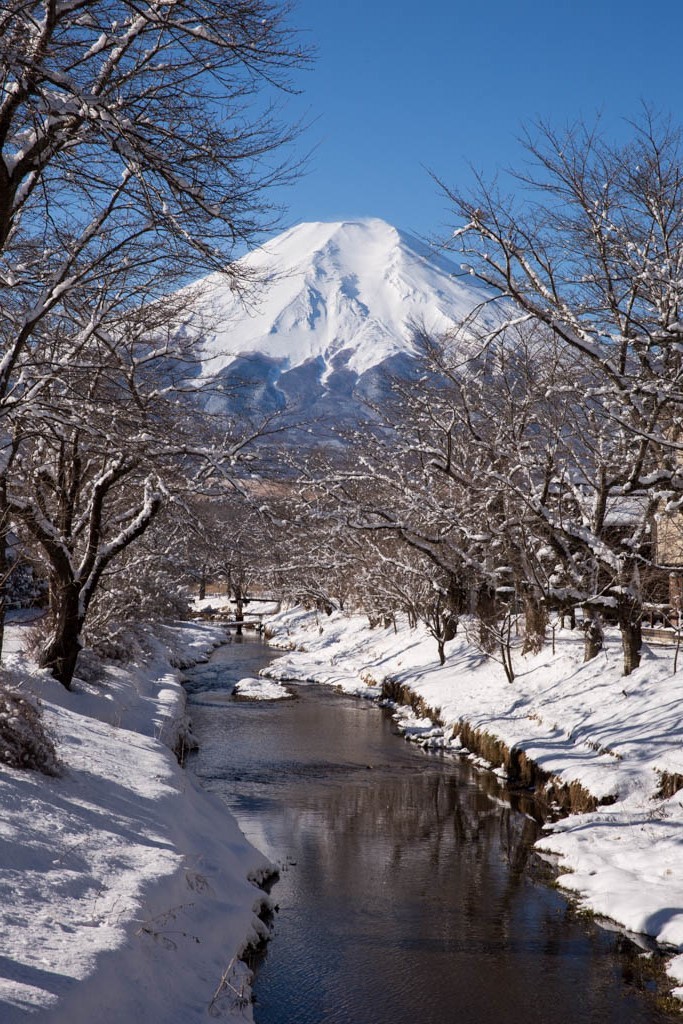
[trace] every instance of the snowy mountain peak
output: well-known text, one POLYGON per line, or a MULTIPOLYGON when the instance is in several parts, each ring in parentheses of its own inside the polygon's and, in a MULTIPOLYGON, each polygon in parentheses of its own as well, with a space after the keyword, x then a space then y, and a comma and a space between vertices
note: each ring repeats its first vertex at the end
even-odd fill
POLYGON ((218 274, 204 282, 209 291, 217 329, 207 341, 207 353, 217 357, 216 366, 221 369, 239 355, 257 352, 292 367, 320 357, 328 365, 342 351, 348 352, 347 368, 359 374, 409 346, 410 324, 418 320, 437 331, 444 330, 481 300, 481 291, 454 279, 456 268, 432 253, 417 240, 379 219, 363 219, 331 223, 305 223, 290 229, 240 261, 246 268, 257 273, 265 282, 254 302, 244 308, 218 274))
MULTIPOLYGON (((221 275, 213 275, 201 283, 212 328, 204 337, 203 349, 211 376, 248 379, 260 388, 260 399, 272 408, 286 404, 317 406, 329 394, 337 401, 356 402, 376 386, 378 367, 411 358, 411 325, 418 323, 437 333, 447 330, 483 299, 477 285, 457 278, 458 269, 418 240, 379 219, 371 218, 328 223, 304 223, 290 229, 240 260, 243 267, 262 282, 255 299, 245 303, 229 289, 221 275)), ((328 409, 315 408, 316 414, 328 414, 328 409)))

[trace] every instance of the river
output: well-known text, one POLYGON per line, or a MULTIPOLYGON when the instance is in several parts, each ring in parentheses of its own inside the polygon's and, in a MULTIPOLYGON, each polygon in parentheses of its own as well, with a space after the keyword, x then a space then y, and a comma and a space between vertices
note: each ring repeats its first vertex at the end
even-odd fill
POLYGON ((271 894, 278 904, 273 939, 257 965, 254 1014, 257 1024, 589 1024, 657 1024, 678 1019, 657 1009, 650 957, 623 936, 580 918, 550 883, 532 847, 540 831, 531 799, 510 794, 490 775, 456 759, 415 748, 398 736, 387 710, 309 683, 294 687, 295 699, 275 702, 238 702, 229 695, 236 680, 254 675, 277 654, 248 636, 216 651, 209 664, 187 674, 190 709, 200 749, 187 763, 207 788, 220 794, 253 844, 283 868, 271 894))

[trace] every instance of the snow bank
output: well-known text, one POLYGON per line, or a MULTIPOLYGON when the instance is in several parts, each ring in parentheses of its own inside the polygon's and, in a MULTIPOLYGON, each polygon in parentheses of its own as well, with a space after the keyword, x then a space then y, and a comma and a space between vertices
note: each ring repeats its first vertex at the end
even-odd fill
POLYGON ((558 633, 555 656, 549 646, 536 656, 516 657, 516 680, 510 686, 500 665, 484 656, 460 634, 447 647, 447 662, 440 668, 434 642, 422 629, 370 629, 365 618, 335 614, 328 618, 296 609, 274 617, 268 624, 272 644, 288 652, 265 670, 275 679, 305 679, 337 686, 347 692, 376 697, 384 682, 405 686, 439 719, 440 727, 403 708, 398 721, 407 737, 427 745, 459 748, 452 737, 461 720, 521 751, 566 786, 576 782, 606 804, 589 814, 573 815, 547 826, 538 848, 559 859, 561 885, 579 897, 587 907, 635 933, 644 933, 679 954, 670 964, 670 974, 683 985, 683 790, 667 799, 658 796, 663 773, 683 775, 683 672, 672 676, 673 652, 665 648, 645 649, 641 667, 628 678, 621 676, 622 656, 617 635, 608 638, 605 652, 584 666, 582 637, 569 631, 558 633))
POLYGON ((178 764, 171 750, 187 729, 184 693, 171 662, 187 664, 204 657, 221 638, 220 630, 203 624, 167 629, 161 641, 150 632, 144 639, 145 656, 129 667, 86 665, 88 680, 77 678, 72 692, 65 691, 45 673, 31 668, 21 653, 21 627, 11 628, 10 671, 23 688, 41 698, 45 721, 55 736, 63 770, 59 778, 0 768, 0 1020, 8 1024, 40 1010, 39 1020, 77 1024, 118 1024, 125 1020, 162 1021, 169 1024, 205 1019, 208 1010, 224 1019, 251 1020, 248 998, 249 971, 236 958, 250 940, 256 941, 264 930, 257 915, 269 898, 250 880, 265 877, 271 867, 246 840, 220 800, 204 792, 178 764))

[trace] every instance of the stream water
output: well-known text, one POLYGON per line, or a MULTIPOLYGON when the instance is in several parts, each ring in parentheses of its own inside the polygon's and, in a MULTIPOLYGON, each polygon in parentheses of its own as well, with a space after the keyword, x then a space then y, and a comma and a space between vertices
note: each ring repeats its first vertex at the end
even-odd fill
POLYGON ((200 748, 188 763, 207 788, 221 795, 254 845, 283 868, 271 894, 279 905, 273 938, 257 967, 254 1014, 257 1024, 577 1024, 657 1024, 678 1019, 657 1010, 650 973, 651 959, 629 940, 578 917, 542 874, 532 846, 539 833, 531 802, 507 793, 489 773, 478 772, 458 760, 417 750, 398 736, 388 713, 369 703, 309 684, 294 687, 294 700, 255 703, 235 700, 229 695, 236 680, 255 675, 274 655, 262 642, 246 637, 216 651, 208 665, 194 668, 187 679, 191 713, 200 748))

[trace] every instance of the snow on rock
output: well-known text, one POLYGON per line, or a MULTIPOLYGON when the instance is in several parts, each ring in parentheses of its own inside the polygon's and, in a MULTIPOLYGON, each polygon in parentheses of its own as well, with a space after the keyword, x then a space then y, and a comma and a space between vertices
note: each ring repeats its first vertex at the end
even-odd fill
POLYGON ((126 1019, 183 1023, 205 1017, 210 1007, 226 1019, 251 1020, 251 1011, 235 994, 242 989, 248 1001, 249 971, 235 958, 249 940, 257 940, 264 928, 256 915, 268 898, 250 879, 265 876, 271 868, 246 840, 220 800, 204 792, 170 752, 185 722, 184 697, 178 673, 169 665, 168 644, 175 659, 187 662, 205 657, 222 635, 214 626, 188 626, 166 631, 163 643, 148 634, 145 657, 129 668, 106 666, 91 682, 78 678, 70 693, 21 656, 21 626, 10 630, 10 672, 26 691, 40 696, 46 724, 56 737, 63 773, 57 778, 0 768, 0 1021, 10 1024, 42 1010, 36 1019, 63 1024, 118 1024, 126 1019))
POLYGON ((274 700, 290 698, 292 695, 281 685, 274 681, 263 678, 245 678, 238 681, 235 687, 234 692, 239 698, 253 700, 274 700))
POLYGON ((399 729, 416 742, 459 748, 450 738, 462 720, 522 751, 563 783, 579 783, 598 799, 610 802, 591 813, 571 816, 548 825, 538 849, 558 858, 563 872, 557 881, 597 914, 611 919, 630 932, 647 934, 679 955, 670 963, 670 974, 683 985, 683 790, 668 799, 658 796, 663 772, 683 774, 683 673, 672 675, 673 653, 665 648, 645 649, 641 666, 627 678, 622 676, 622 654, 617 634, 609 636, 604 653, 584 665, 582 637, 569 631, 559 632, 554 656, 549 645, 536 655, 515 656, 516 678, 510 686, 501 666, 470 645, 463 633, 448 644, 446 665, 439 667, 434 641, 421 628, 370 629, 365 618, 335 613, 329 617, 294 609, 277 615, 267 623, 272 644, 288 652, 266 669, 274 678, 309 679, 338 686, 349 692, 364 692, 364 678, 373 677, 376 692, 383 680, 405 686, 438 716, 439 724, 417 716, 410 708, 396 708, 399 729))

